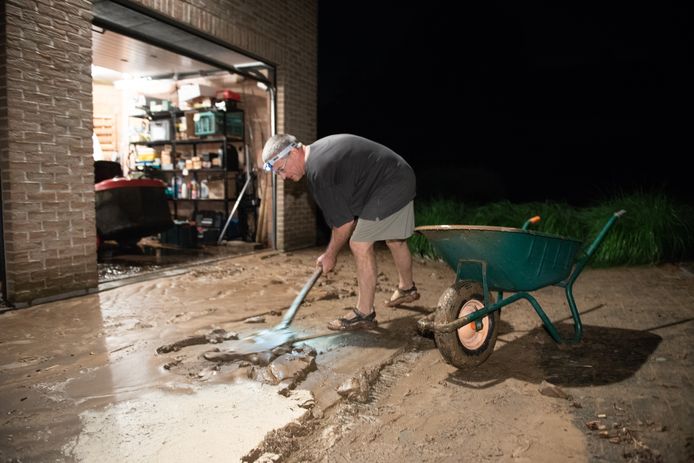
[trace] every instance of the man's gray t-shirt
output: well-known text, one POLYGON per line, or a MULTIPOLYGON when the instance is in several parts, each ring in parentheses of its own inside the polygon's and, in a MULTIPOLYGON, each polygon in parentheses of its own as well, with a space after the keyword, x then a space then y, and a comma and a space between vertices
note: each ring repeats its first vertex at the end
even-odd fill
POLYGON ((338 227, 352 220, 356 217, 371 220, 380 220, 398 211, 414 199, 416 191, 416 182, 414 172, 406 161, 389 148, 362 137, 346 134, 324 137, 310 145, 310 152, 306 165, 306 175, 310 191, 321 209, 329 226, 338 227))

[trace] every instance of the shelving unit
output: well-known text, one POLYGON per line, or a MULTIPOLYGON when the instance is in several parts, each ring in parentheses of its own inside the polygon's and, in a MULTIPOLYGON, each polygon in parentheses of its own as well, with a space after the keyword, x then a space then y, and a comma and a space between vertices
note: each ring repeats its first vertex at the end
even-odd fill
POLYGON ((137 159, 137 165, 152 168, 156 174, 169 185, 168 192, 174 218, 185 219, 196 218, 201 213, 208 212, 212 213, 223 212, 224 221, 229 215, 231 202, 237 199, 237 178, 246 174, 241 171, 238 153, 245 151, 244 110, 235 108, 224 111, 204 108, 187 111, 174 110, 150 113, 131 117, 148 119, 150 124, 157 122, 156 127, 148 133, 157 135, 156 140, 132 141, 130 145, 137 159), (151 148, 152 152, 140 159, 142 147, 151 148), (208 196, 203 195, 203 181, 207 186, 208 196), (186 217, 178 217, 182 209, 186 212, 186 217), (229 121, 234 123, 233 127, 228 126, 229 121))

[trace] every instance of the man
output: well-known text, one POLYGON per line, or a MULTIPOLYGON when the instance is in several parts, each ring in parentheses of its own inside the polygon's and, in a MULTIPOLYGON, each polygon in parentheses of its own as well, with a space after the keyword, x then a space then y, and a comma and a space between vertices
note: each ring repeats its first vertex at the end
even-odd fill
POLYGON ((391 307, 420 299, 412 275, 412 258, 406 241, 414 231, 414 215, 413 200, 417 189, 414 172, 404 159, 385 146, 358 136, 346 134, 327 136, 305 147, 293 135, 279 134, 268 139, 263 150, 264 167, 285 179, 298 181, 306 174, 309 189, 332 231, 329 246, 316 262, 326 274, 335 267, 338 253, 348 240, 356 262, 359 295, 357 306, 350 315, 330 322, 328 328, 334 330, 370 329, 377 325, 374 304, 377 274, 374 246, 375 241, 385 240, 395 262, 399 279, 398 287, 386 305, 391 307))

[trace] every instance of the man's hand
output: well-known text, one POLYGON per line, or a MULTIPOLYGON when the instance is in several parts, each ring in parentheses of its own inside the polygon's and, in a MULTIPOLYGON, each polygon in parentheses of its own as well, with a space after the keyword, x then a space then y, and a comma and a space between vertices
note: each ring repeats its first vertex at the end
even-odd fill
POLYGON ((316 265, 322 267, 323 273, 327 273, 334 269, 337 261, 337 255, 345 244, 349 239, 356 223, 356 221, 352 220, 338 227, 333 227, 332 229, 330 242, 326 250, 316 261, 316 265))
POLYGON ((316 262, 316 266, 321 266, 323 270, 323 273, 327 273, 333 270, 335 266, 337 261, 336 257, 326 252, 317 258, 316 262))

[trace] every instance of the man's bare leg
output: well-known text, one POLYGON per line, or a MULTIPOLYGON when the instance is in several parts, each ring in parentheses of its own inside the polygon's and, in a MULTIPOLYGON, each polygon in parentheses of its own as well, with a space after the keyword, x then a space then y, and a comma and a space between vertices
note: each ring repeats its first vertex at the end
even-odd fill
POLYGON ((413 285, 412 257, 406 240, 386 240, 386 243, 393 257, 398 274, 399 280, 398 288, 407 289, 410 289, 413 285))
POLYGON ((363 314, 369 314, 373 311, 376 285, 377 268, 373 242, 358 242, 350 241, 350 247, 355 258, 357 270, 358 290, 358 299, 357 308, 363 314))

